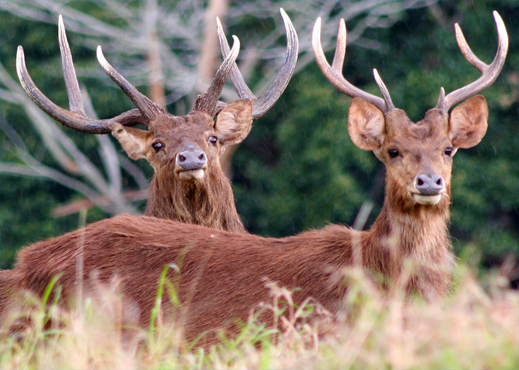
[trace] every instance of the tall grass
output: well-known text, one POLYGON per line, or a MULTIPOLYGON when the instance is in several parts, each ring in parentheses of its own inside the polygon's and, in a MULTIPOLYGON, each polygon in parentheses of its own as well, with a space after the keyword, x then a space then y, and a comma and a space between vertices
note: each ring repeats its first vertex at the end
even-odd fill
POLYGON ((491 278, 485 291, 466 268, 460 267, 455 291, 444 299, 427 303, 417 298, 407 299, 402 292, 383 293, 359 270, 348 270, 349 290, 344 302, 344 315, 334 318, 311 300, 298 307, 291 301, 291 292, 270 282, 272 300, 257 309, 271 311, 275 318, 276 327, 268 326, 258 321, 254 315, 244 323, 238 336, 226 337, 221 334, 219 343, 209 347, 199 348, 182 340, 181 328, 162 320, 161 305, 164 299, 176 300, 174 285, 161 278, 151 326, 147 330, 125 327, 122 323, 131 321, 132 312, 128 313, 127 303, 117 292, 116 285, 102 287, 96 299, 86 298, 74 310, 63 311, 54 303, 46 302, 48 296, 33 303, 32 308, 16 314, 30 315, 31 324, 15 335, 2 333, 0 356, 0 369, 106 369, 110 368, 139 369, 170 369, 232 368, 271 369, 299 368, 318 369, 515 369, 519 368, 519 294, 506 288, 498 277, 491 278))

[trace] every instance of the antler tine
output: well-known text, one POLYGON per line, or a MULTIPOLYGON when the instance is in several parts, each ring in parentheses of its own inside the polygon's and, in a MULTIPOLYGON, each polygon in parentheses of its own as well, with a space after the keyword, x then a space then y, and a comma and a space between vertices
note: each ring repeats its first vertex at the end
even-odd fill
POLYGON ((54 103, 41 92, 34 83, 29 74, 26 67, 23 46, 18 46, 16 64, 18 77, 22 86, 31 99, 46 113, 57 121, 69 127, 79 131, 97 133, 109 133, 110 131, 106 126, 107 132, 103 132, 104 127, 101 125, 93 125, 97 127, 92 127, 93 121, 88 118, 74 114, 60 107, 54 103))
POLYGON ((493 13, 498 33, 498 48, 494 59, 489 66, 476 57, 470 48, 459 25, 455 24, 456 39, 459 47, 463 55, 469 63, 480 71, 482 75, 479 79, 467 85, 448 94, 445 98, 441 99, 441 93, 436 108, 448 111, 453 106, 459 102, 471 96, 476 94, 489 86, 495 81, 504 65, 508 49, 509 40, 505 25, 502 19, 495 10, 493 13))
POLYGON ((104 70, 109 76, 123 91, 132 101, 142 114, 144 118, 148 123, 158 116, 166 113, 164 109, 147 97, 141 93, 118 72, 108 62, 104 56, 100 44, 97 48, 97 57, 98 61, 104 70))
POLYGON ((136 110, 131 110, 124 113, 111 119, 98 120, 90 119, 85 114, 78 82, 74 68, 69 45, 66 37, 63 19, 60 14, 59 23, 59 39, 62 62, 70 109, 69 111, 60 107, 54 103, 42 93, 34 83, 27 70, 23 48, 22 46, 18 46, 17 52, 16 65, 18 77, 22 86, 31 99, 47 114, 57 121, 68 127, 82 132, 96 134, 107 134, 112 131, 107 127, 109 122, 114 120, 124 125, 134 125, 143 121, 141 113, 136 110))
POLYGON ((195 103, 194 111, 202 111, 207 112, 210 116, 214 116, 225 104, 218 101, 219 98, 226 80, 239 53, 240 43, 239 38, 233 35, 233 46, 228 55, 227 55, 217 71, 208 90, 203 94, 198 96, 195 103))
MULTIPOLYGON (((342 72, 346 55, 347 37, 347 32, 345 22, 343 18, 340 21, 337 39, 336 48, 334 56, 332 63, 332 69, 336 71, 338 74, 342 75, 342 72)), ((319 38, 320 36, 320 28, 319 30, 319 38)))
POLYGON ((285 25, 287 41, 287 50, 285 56, 285 60, 276 79, 260 98, 257 101, 253 103, 253 118, 259 118, 271 108, 280 97, 285 90, 294 72, 296 65, 298 56, 299 44, 297 33, 290 19, 282 7, 280 10, 285 25))
POLYGON ((386 108, 388 112, 396 109, 393 103, 388 90, 378 72, 377 69, 373 69, 373 72, 375 80, 383 96, 385 103, 386 108))
MULTIPOLYGON (((346 50, 346 42, 347 34, 345 22, 341 18, 337 38, 337 47, 332 66, 328 62, 324 53, 321 42, 321 18, 318 17, 314 26, 312 38, 312 46, 317 64, 327 79, 341 92, 351 97, 359 97, 364 99, 376 106, 385 114, 389 113, 394 107, 391 103, 387 107, 386 100, 363 91, 353 85, 342 76, 342 71, 346 50)), ((377 80, 380 89, 385 97, 384 89, 389 97, 389 94, 383 83, 381 85, 377 80)), ((391 102, 391 98, 384 98, 389 102, 391 102)))
MULTIPOLYGON (((280 9, 286 30, 287 44, 287 50, 285 56, 285 60, 276 78, 263 95, 257 98, 246 84, 240 71, 237 65, 234 63, 230 76, 234 87, 240 98, 246 98, 252 101, 253 110, 252 115, 254 119, 258 118, 265 114, 275 103, 280 97, 285 90, 294 72, 298 57, 299 43, 296 31, 289 17, 282 7, 280 9)), ((225 57, 229 52, 229 47, 219 19, 217 20, 218 32, 222 53, 225 57)))
POLYGON ((69 110, 86 116, 80 90, 79 85, 73 63, 72 55, 66 34, 65 27, 62 15, 60 13, 58 24, 58 32, 59 44, 62 62, 62 66, 67 93, 69 101, 69 110))
MULTIPOLYGON (((236 63, 234 63, 231 70, 230 75, 232 83, 234 87, 240 98, 244 99, 248 99, 252 101, 258 100, 257 98, 247 85, 236 63)), ((228 43, 219 17, 217 17, 217 31, 223 57, 226 58, 230 51, 230 47, 228 43)))
POLYGON ((443 109, 443 106, 445 98, 445 91, 443 87, 440 88, 440 94, 437 103, 436 108, 441 109, 443 109))

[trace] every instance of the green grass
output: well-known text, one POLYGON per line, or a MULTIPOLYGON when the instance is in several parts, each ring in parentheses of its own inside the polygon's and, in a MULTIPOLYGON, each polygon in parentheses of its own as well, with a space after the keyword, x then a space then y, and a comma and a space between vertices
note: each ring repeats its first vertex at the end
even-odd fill
POLYGON ((497 276, 487 280, 485 290, 467 269, 459 268, 455 292, 443 299, 428 303, 416 298, 405 298, 403 292, 382 293, 359 270, 348 271, 349 291, 344 303, 346 313, 344 317, 334 318, 312 301, 298 307, 291 301, 291 292, 271 282, 272 300, 258 309, 271 311, 275 318, 277 329, 258 322, 255 316, 243 324, 238 337, 226 338, 222 333, 220 343, 203 349, 182 340, 180 328, 162 321, 161 306, 164 299, 169 299, 178 304, 173 283, 161 278, 150 327, 145 329, 132 328, 130 336, 122 323, 133 320, 121 309, 126 303, 118 294, 115 286, 103 286, 97 299, 86 299, 72 311, 60 310, 54 301, 45 303, 49 296, 32 302, 31 308, 16 314, 31 315, 31 324, 23 331, 9 337, 2 332, 0 354, 0 369, 107 369, 111 368, 138 369, 200 369, 204 368, 241 369, 291 369, 295 368, 326 369, 519 369, 519 293, 503 287, 503 280, 497 276))

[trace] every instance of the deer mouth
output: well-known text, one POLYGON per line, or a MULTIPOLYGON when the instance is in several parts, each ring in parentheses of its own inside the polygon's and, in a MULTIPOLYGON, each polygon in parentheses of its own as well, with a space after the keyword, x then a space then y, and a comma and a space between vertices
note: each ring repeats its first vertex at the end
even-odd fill
POLYGON ((442 195, 442 193, 434 194, 427 194, 411 193, 412 196, 415 201, 420 204, 425 205, 434 205, 438 203, 441 199, 442 195))
POLYGON ((184 170, 176 171, 180 179, 185 181, 198 180, 202 179, 203 178, 205 174, 205 169, 203 168, 199 168, 201 169, 184 170))

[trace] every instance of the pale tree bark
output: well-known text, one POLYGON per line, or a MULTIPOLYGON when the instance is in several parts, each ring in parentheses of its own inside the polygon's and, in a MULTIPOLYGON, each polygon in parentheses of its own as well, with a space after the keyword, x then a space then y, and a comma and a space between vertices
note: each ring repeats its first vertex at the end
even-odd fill
MULTIPOLYGON (((209 84, 214 74, 220 59, 220 48, 218 40, 216 24, 216 16, 223 22, 228 9, 228 0, 211 0, 204 18, 204 35, 200 51, 199 63, 197 69, 197 79, 205 84, 209 84)), ((238 146, 234 145, 226 148, 220 160, 224 173, 230 178, 232 177, 231 166, 231 160, 238 146)))
POLYGON ((197 69, 197 79, 205 84, 209 85, 217 68, 217 64, 220 60, 220 49, 217 35, 216 18, 218 17, 222 20, 224 19, 227 13, 229 0, 210 0, 206 11, 204 17, 203 35, 200 50, 200 54, 197 69))
POLYGON ((163 80, 163 70, 161 60, 161 55, 160 51, 161 45, 156 31, 158 13, 157 0, 149 0, 147 3, 147 10, 146 25, 148 29, 149 49, 147 58, 149 67, 148 76, 149 98, 165 109, 166 105, 165 90, 163 80))
POLYGON ((160 43, 155 32, 150 35, 150 48, 148 57, 149 69, 149 98, 156 103, 165 109, 166 105, 165 90, 163 82, 163 78, 161 61, 159 47, 160 43))

